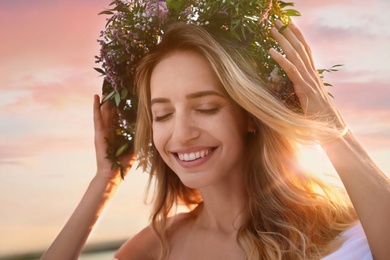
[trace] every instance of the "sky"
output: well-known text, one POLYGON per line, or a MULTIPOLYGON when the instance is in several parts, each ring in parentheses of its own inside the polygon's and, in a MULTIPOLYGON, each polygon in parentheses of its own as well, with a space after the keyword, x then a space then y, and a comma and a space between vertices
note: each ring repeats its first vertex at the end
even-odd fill
MULTIPOLYGON (((54 0, 0 0, 0 9, 0 115, 0 255, 47 248, 65 223, 87 187, 96 170, 94 158, 92 112, 93 94, 100 93, 102 79, 92 68, 96 66, 94 56, 99 52, 99 45, 96 41, 105 23, 105 17, 96 15, 108 6, 111 1, 101 0, 64 1, 54 0)), ((386 0, 366 0, 362 1, 346 0, 311 1, 295 0, 295 7, 303 16, 294 19, 310 44, 318 68, 328 68, 336 64, 343 64, 340 71, 327 75, 325 80, 334 86, 329 90, 335 97, 334 101, 350 128, 384 172, 390 176, 390 62, 390 38, 389 17, 385 11, 390 9, 390 2, 386 0)), ((148 223, 149 206, 144 204, 143 195, 148 176, 144 173, 135 172, 129 175, 104 213, 90 237, 89 242, 128 238, 148 223)), ((322 156, 320 151, 318 157, 306 157, 311 167, 320 172, 324 171, 321 165, 322 156)))

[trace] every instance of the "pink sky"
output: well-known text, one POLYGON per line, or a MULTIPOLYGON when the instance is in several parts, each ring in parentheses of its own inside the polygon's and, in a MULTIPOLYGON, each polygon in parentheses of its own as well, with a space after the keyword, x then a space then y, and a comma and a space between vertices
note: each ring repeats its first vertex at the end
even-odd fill
MULTIPOLYGON (((52 0, 27 1, 1 0, 0 5, 0 33, 2 37, 0 44, 0 148, 0 254, 45 248, 54 238, 78 202, 95 171, 92 119, 92 99, 94 93, 100 93, 102 79, 94 70, 94 57, 98 52, 99 45, 96 41, 105 22, 105 17, 96 15, 111 2, 103 0, 66 1, 52 0)), ((383 10, 390 10, 390 2, 386 0, 354 1, 315 1, 295 0, 296 8, 303 16, 295 20, 310 42, 318 68, 327 68, 335 64, 345 64, 339 72, 327 75, 326 80, 334 85, 331 91, 335 97, 335 102, 352 130, 362 142, 374 159, 389 176, 390 170, 389 156, 390 152, 390 51, 388 47, 390 40, 389 18, 383 10)), ((138 174, 129 177, 105 212, 90 240, 95 241, 129 237, 147 223, 148 210, 143 204, 142 196, 147 176, 138 174)))

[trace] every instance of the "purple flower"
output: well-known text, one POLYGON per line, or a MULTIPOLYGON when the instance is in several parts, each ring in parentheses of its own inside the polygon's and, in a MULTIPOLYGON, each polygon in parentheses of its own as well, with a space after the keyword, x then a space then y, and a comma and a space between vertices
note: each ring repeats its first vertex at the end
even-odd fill
POLYGON ((161 21, 162 22, 167 18, 168 14, 168 9, 165 1, 157 0, 159 1, 148 1, 145 11, 145 14, 147 18, 151 17, 152 16, 157 16, 161 21))

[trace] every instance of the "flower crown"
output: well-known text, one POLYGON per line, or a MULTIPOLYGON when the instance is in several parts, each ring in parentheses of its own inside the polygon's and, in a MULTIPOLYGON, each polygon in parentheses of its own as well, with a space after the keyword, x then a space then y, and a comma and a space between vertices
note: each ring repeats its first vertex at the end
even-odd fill
POLYGON ((94 68, 104 76, 103 89, 104 98, 101 103, 108 101, 118 110, 113 127, 107 139, 108 143, 107 158, 114 161, 113 167, 119 166, 123 175, 123 168, 118 158, 125 153, 133 153, 133 142, 135 134, 135 125, 137 114, 137 100, 134 83, 135 71, 138 62, 155 46, 159 43, 164 34, 164 30, 171 22, 180 22, 213 28, 233 39, 241 49, 251 52, 260 77, 274 86, 275 95, 290 108, 300 109, 292 85, 277 64, 268 54, 268 49, 273 48, 282 51, 270 34, 270 30, 275 20, 282 20, 287 26, 291 20, 290 16, 300 16, 298 11, 291 9, 287 9, 295 4, 278 0, 242 0, 238 1, 226 0, 215 1, 199 0, 169 0, 165 1, 157 0, 115 0, 110 3, 111 8, 100 13, 110 15, 99 42, 101 46, 100 55, 96 57, 96 62, 102 64, 102 68, 94 68))

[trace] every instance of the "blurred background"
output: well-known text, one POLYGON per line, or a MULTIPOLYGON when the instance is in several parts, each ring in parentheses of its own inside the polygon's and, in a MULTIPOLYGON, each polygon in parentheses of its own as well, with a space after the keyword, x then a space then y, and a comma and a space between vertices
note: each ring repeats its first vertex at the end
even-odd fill
MULTIPOLYGON (((38 257, 50 244, 63 226, 82 196, 95 172, 92 115, 93 94, 101 92, 102 77, 93 69, 96 65, 94 57, 99 51, 99 45, 96 41, 105 23, 106 16, 96 15, 110 5, 110 0, 34 0, 0 0, 0 7, 0 245, 0 259, 33 259, 38 257)), ((390 38, 389 18, 390 2, 386 0, 366 0, 362 1, 344 0, 313 1, 295 0, 295 7, 303 16, 293 20, 302 30, 311 46, 318 68, 328 68, 336 64, 343 64, 338 73, 326 74, 325 80, 335 86, 329 90, 335 97, 334 101, 352 130, 384 172, 390 176, 390 50, 389 46, 390 38)), ((149 206, 144 204, 144 192, 148 176, 144 173, 133 171, 126 179, 98 222, 89 239, 87 248, 91 253, 83 255, 80 259, 110 259, 118 245, 148 224, 149 206)), ((311 151, 303 155, 302 160, 310 168, 321 174, 332 170, 320 150, 315 153, 311 151)))

